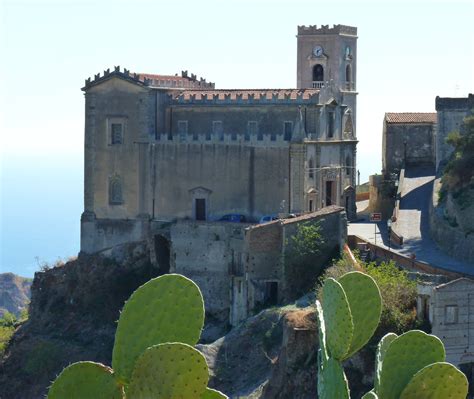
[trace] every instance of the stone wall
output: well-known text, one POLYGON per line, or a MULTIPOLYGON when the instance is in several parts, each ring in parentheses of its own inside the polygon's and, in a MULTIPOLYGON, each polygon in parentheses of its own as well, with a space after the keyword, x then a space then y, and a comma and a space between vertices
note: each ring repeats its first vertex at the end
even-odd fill
POLYGON ((400 123, 392 124, 384 121, 382 157, 383 164, 382 168, 387 173, 398 171, 406 165, 420 166, 421 165, 434 165, 435 161, 435 125, 432 123, 422 123, 418 124, 412 123, 400 123))
POLYGON ((474 95, 469 93, 468 97, 462 98, 444 98, 436 97, 437 124, 436 141, 436 165, 437 169, 446 163, 453 150, 452 146, 446 143, 446 139, 449 133, 453 131, 458 131, 465 117, 474 111, 474 95))
POLYGON ((441 249, 457 259, 474 264, 474 236, 473 225, 468 222, 473 219, 474 212, 473 205, 462 211, 457 207, 453 206, 451 194, 446 201, 450 204, 451 213, 445 204, 440 204, 438 200, 440 185, 440 179, 436 179, 434 183, 433 196, 430 202, 429 216, 430 224, 430 233, 433 239, 441 249), (456 211, 452 210, 456 207, 456 211))
POLYGON ((146 240, 148 238, 149 224, 149 220, 145 219, 97 219, 92 215, 82 215, 81 222, 81 252, 91 254, 108 249, 118 245, 146 240))
POLYGON ((231 285, 233 272, 238 266, 242 256, 244 240, 243 241, 245 224, 223 222, 219 223, 212 223, 188 221, 181 221, 171 226, 171 272, 182 274, 193 280, 200 288, 203 294, 207 312, 213 316, 222 320, 228 320, 231 303, 231 285))

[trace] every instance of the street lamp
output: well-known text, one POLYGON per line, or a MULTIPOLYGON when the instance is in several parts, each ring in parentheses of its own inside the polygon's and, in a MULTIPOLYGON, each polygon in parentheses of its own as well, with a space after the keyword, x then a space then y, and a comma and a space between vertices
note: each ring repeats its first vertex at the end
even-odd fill
POLYGON ((391 251, 391 236, 392 220, 389 218, 387 221, 388 240, 388 243, 389 251, 391 251))

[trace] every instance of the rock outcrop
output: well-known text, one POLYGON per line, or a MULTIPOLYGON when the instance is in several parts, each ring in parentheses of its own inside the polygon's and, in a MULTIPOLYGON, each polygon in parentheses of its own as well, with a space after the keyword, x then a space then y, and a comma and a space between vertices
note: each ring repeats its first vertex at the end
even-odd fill
POLYGON ((18 317, 23 309, 25 309, 30 301, 30 290, 32 282, 32 279, 21 277, 11 273, 2 273, 0 276, 0 319, 7 312, 13 313, 18 317))

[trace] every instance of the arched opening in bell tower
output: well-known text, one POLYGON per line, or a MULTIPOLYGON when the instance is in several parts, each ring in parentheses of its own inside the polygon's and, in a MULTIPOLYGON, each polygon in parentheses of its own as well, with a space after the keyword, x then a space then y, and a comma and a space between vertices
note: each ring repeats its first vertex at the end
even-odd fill
POLYGON ((320 64, 316 64, 313 68, 313 81, 316 82, 323 82, 324 80, 324 69, 322 65, 320 64))
POLYGON ((351 65, 349 64, 347 65, 346 66, 345 76, 346 84, 346 88, 347 90, 351 90, 352 82, 352 74, 351 65))

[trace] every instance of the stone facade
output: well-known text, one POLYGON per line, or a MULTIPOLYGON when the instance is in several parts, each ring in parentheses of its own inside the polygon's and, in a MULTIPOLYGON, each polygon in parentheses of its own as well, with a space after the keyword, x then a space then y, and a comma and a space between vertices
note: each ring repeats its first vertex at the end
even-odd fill
POLYGON ((435 163, 435 141, 436 113, 386 113, 384 119, 383 125, 382 148, 382 167, 384 173, 391 173, 399 171, 407 165, 415 166, 433 166, 435 163))
POLYGON ((424 317, 430 321, 432 328, 432 333, 442 340, 446 350, 446 361, 450 362, 463 369, 463 366, 474 362, 474 324, 472 320, 474 313, 474 298, 473 294, 474 286, 474 280, 464 278, 460 278, 447 283, 435 286, 431 285, 418 285, 419 296, 417 305, 419 317, 424 317))
POLYGON ((243 214, 249 222, 257 222, 261 216, 270 214, 311 212, 329 205, 339 205, 345 208, 349 218, 355 218, 356 118, 356 28, 337 25, 332 27, 298 27, 297 89, 216 90, 214 84, 184 72, 179 76, 135 74, 117 67, 85 81, 85 164, 84 209, 81 222, 81 252, 92 253, 115 245, 149 237, 152 223, 194 219, 213 221, 227 214, 243 214))
POLYGON ((180 273, 192 279, 199 285, 204 297, 208 314, 215 318, 235 325, 263 307, 295 300, 299 291, 307 292, 313 288, 317 274, 312 275, 312 279, 292 279, 291 271, 285 266, 284 255, 291 244, 289 239, 302 223, 318 224, 324 241, 319 262, 321 267, 343 246, 347 237, 347 221, 343 207, 330 206, 313 213, 308 213, 299 217, 279 220, 257 225, 252 224, 182 220, 172 224, 170 232, 170 272, 180 273))
POLYGON ((437 124, 436 145, 436 165, 437 169, 445 164, 452 152, 452 146, 446 143, 446 139, 449 133, 453 131, 459 131, 464 118, 469 115, 474 113, 474 95, 469 93, 468 97, 462 98, 446 98, 436 97, 437 124))

